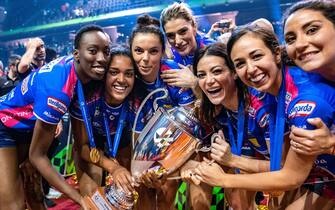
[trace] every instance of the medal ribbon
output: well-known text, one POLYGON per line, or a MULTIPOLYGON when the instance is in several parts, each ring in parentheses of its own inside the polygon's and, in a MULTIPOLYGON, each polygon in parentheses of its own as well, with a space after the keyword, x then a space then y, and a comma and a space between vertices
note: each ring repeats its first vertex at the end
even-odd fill
POLYGON ((94 139, 90 115, 89 117, 87 107, 86 105, 85 98, 83 91, 83 88, 81 83, 79 79, 78 80, 77 93, 81 111, 82 113, 86 129, 89 141, 90 148, 94 148, 96 147, 94 139))
POLYGON ((239 100, 238 115, 238 120, 237 125, 238 123, 237 132, 237 141, 234 135, 231 116, 228 113, 228 126, 230 141, 231 149, 233 154, 240 156, 242 151, 242 147, 244 138, 245 122, 244 104, 244 100, 239 100))
POLYGON ((121 137, 125 122, 127 114, 127 109, 126 109, 128 102, 128 101, 122 104, 122 107, 118 122, 115 136, 114 137, 114 144, 112 144, 111 135, 110 133, 109 122, 107 115, 105 111, 106 110, 106 106, 104 100, 102 100, 104 104, 103 117, 106 134, 107 141, 108 145, 108 150, 109 156, 115 158, 117 154, 117 152, 121 137))
POLYGON ((276 116, 273 116, 274 112, 270 112, 270 170, 272 171, 281 169, 282 150, 284 134, 285 120, 285 98, 286 94, 285 79, 285 67, 283 67, 282 72, 282 81, 279 93, 277 105, 276 116))

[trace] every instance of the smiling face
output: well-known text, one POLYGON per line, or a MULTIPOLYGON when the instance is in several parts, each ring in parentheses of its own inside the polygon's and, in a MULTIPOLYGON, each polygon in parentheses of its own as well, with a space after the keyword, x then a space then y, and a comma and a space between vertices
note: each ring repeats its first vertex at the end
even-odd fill
POLYGON ((327 75, 331 72, 335 72, 335 52, 334 48, 335 44, 335 29, 334 24, 325 17, 321 12, 307 9, 301 9, 289 16, 284 27, 284 31, 287 51, 290 58, 300 67, 306 71, 314 72, 318 72, 323 75, 327 75))
POLYGON ((85 83, 92 79, 93 80, 99 80, 103 79, 107 65, 110 50, 109 47, 109 40, 107 36, 103 32, 97 31, 90 31, 83 34, 78 49, 75 49, 74 53, 74 57, 78 64, 77 67, 77 72, 79 76, 83 83, 85 83))
POLYGON ((130 93, 134 86, 135 76, 133 63, 129 57, 124 55, 117 55, 112 58, 106 77, 105 90, 105 96, 106 100, 109 105, 120 105, 130 93))
POLYGON ((200 59, 197 66, 197 76, 199 80, 199 85, 202 90, 206 95, 213 105, 225 105, 229 103, 235 96, 237 92, 237 89, 235 81, 236 77, 228 68, 225 61, 222 57, 210 55, 206 55, 200 59))
POLYGON ((176 19, 172 19, 168 21, 167 22, 164 26, 165 31, 167 39, 170 45, 176 50, 177 50, 180 55, 183 56, 189 55, 195 51, 197 47, 196 38, 196 31, 197 31, 194 25, 190 22, 182 18, 178 18, 176 19))
POLYGON ((248 34, 243 35, 240 39, 236 41, 232 48, 231 54, 231 58, 234 64, 236 72, 242 81, 244 83, 248 86, 253 87, 258 90, 262 92, 268 92, 274 95, 277 95, 281 84, 281 72, 278 66, 280 62, 280 52, 279 47, 275 55, 271 51, 265 44, 262 39, 258 36, 251 33, 246 33, 248 34))
POLYGON ((156 80, 160 66, 160 61, 162 57, 163 53, 163 47, 159 37, 155 34, 151 33, 137 33, 133 39, 131 47, 131 52, 135 61, 139 71, 143 79, 147 82, 153 82, 156 80))

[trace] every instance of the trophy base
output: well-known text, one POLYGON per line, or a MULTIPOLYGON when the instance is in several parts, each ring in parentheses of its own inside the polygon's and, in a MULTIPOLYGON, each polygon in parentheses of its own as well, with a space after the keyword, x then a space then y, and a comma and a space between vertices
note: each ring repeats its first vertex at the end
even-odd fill
POLYGON ((110 205, 104 194, 104 188, 100 187, 92 194, 94 195, 89 196, 85 196, 85 200, 86 204, 90 207, 91 210, 117 210, 117 209, 110 205))

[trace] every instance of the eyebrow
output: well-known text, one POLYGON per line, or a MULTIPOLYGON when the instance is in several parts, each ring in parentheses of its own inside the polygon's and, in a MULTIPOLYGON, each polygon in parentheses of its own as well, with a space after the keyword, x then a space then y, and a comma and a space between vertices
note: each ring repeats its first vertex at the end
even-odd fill
MULTIPOLYGON (((321 23, 323 22, 319 20, 312 20, 310 21, 309 21, 303 24, 302 28, 305 29, 312 24, 316 22, 321 23)), ((294 33, 291 31, 289 31, 283 35, 287 36, 285 35, 290 35, 294 33)))

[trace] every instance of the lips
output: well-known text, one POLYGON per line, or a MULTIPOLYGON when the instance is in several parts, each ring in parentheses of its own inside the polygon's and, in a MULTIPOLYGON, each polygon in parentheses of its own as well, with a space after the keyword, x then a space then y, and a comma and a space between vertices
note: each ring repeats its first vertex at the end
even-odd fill
POLYGON ((92 66, 92 70, 98 74, 104 74, 105 72, 105 68, 102 66, 92 66))
POLYGON ((118 93, 124 93, 126 90, 128 86, 117 85, 113 85, 113 89, 118 93))
POLYGON ((186 50, 187 46, 187 44, 183 44, 185 45, 182 45, 175 47, 179 50, 177 51, 182 51, 186 50))
POLYGON ((254 83, 259 83, 265 76, 265 75, 263 72, 262 74, 258 74, 257 76, 250 78, 250 81, 254 83))
POLYGON ((318 51, 311 51, 313 52, 309 52, 301 54, 298 56, 298 59, 303 62, 306 61, 310 60, 312 57, 314 55, 318 53, 318 51))

